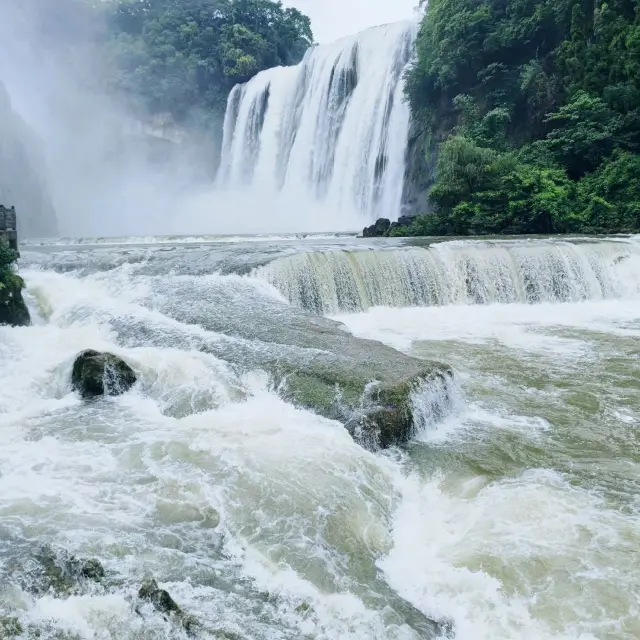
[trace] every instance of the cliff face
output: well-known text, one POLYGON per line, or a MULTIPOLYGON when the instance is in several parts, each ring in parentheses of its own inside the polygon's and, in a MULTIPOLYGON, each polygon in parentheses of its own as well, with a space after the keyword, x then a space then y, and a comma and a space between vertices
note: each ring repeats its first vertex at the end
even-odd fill
POLYGON ((23 120, 13 111, 8 93, 0 81, 0 204, 15 206, 18 213, 18 231, 21 238, 26 237, 51 236, 57 234, 57 224, 55 211, 48 192, 45 176, 44 161, 38 139, 23 120))

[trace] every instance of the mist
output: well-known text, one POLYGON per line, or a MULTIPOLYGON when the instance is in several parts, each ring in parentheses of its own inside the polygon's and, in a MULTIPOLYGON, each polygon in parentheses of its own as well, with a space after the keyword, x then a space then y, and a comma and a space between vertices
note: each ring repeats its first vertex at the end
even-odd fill
POLYGON ((45 156, 48 188, 55 207, 60 234, 69 236, 174 233, 180 231, 179 218, 186 196, 211 181, 214 167, 207 165, 202 148, 183 139, 177 144, 159 121, 142 119, 115 96, 105 92, 99 85, 106 69, 93 42, 102 26, 95 20, 86 21, 87 12, 74 12, 77 3, 55 0, 3 0, 0 33, 3 45, 0 49, 0 81, 5 85, 15 110, 40 139, 45 156), (170 162, 157 162, 164 154, 170 162))
MULTIPOLYGON (((105 90, 99 81, 107 74, 109 61, 102 59, 95 42, 103 25, 87 18, 88 12, 77 11, 85 0, 1 0, 0 82, 6 87, 14 109, 40 139, 45 160, 47 185, 57 216, 58 231, 61 236, 112 236, 178 234, 308 232, 354 230, 363 222, 356 214, 349 220, 307 200, 288 201, 276 195, 252 191, 224 192, 215 189, 216 150, 221 142, 209 131, 179 128, 160 116, 150 119, 133 112, 123 100, 105 90)), ((301 0, 291 3, 309 14, 322 42, 383 22, 410 17, 414 0, 366 2, 368 9, 363 11, 364 0, 355 0, 338 21, 339 2, 301 0), (341 29, 328 28, 339 23, 341 29)))

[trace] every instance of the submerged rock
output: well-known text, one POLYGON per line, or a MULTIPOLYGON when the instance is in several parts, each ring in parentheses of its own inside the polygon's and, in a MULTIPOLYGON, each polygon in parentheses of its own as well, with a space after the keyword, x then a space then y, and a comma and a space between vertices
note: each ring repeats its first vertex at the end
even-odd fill
POLYGON ((162 614, 175 617, 175 618, 189 634, 193 633, 199 625, 198 621, 194 616, 186 614, 166 590, 160 589, 155 579, 149 579, 143 583, 138 592, 138 597, 142 600, 151 603, 156 610, 162 614))
POLYGON ((78 558, 64 550, 56 551, 47 545, 43 545, 20 572, 22 585, 25 590, 39 594, 51 591, 58 595, 67 595, 74 592, 88 581, 100 582, 105 575, 104 569, 97 559, 78 558))
POLYGON ((22 291, 25 285, 23 279, 19 276, 13 273, 8 273, 4 274, 0 274, 0 325, 21 326, 29 326, 31 323, 30 315, 27 307, 22 295, 22 291))
POLYGON ((240 373, 261 370, 270 374, 274 387, 287 400, 345 424, 357 441, 368 448, 375 449, 405 442, 415 434, 413 397, 424 395, 419 400, 435 418, 448 404, 452 372, 448 366, 411 357, 379 342, 355 337, 340 323, 283 303, 276 298, 260 294, 253 285, 234 281, 232 290, 223 282, 195 280, 174 284, 163 282, 163 294, 160 311, 182 322, 199 325, 213 332, 230 336, 203 344, 201 349, 234 364, 240 373))
POLYGON ((113 396, 120 395, 128 391, 136 382, 137 378, 132 368, 119 357, 109 353, 103 353, 91 350, 86 350, 77 356, 73 366, 72 375, 72 386, 75 391, 79 391, 84 399, 104 395, 113 396))

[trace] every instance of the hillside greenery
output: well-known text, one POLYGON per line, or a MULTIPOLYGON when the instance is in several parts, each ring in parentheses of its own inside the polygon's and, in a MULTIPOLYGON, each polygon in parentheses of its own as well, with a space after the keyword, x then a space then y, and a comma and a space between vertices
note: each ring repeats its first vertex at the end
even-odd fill
POLYGON ((104 41, 109 73, 107 80, 111 89, 126 96, 142 110, 152 113, 170 113, 176 121, 182 121, 196 110, 201 113, 220 116, 224 111, 229 92, 236 83, 245 82, 262 70, 279 65, 291 65, 300 61, 313 39, 309 18, 294 8, 284 8, 281 2, 266 0, 113 0, 94 4, 97 10, 104 12, 104 41))
POLYGON ((408 235, 591 232, 595 233, 640 231, 640 0, 429 0, 417 41, 417 58, 407 75, 407 93, 415 119, 429 145, 437 150, 437 169, 429 197, 432 213, 417 217, 409 227, 396 228, 390 233, 408 235))

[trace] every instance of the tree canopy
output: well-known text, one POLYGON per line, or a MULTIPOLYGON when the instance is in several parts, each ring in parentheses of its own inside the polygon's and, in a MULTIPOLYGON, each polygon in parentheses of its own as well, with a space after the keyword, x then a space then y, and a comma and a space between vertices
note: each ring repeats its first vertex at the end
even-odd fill
POLYGON ((229 92, 235 84, 246 81, 262 70, 275 66, 295 64, 300 61, 313 39, 309 18, 294 8, 284 8, 282 3, 268 0, 133 0, 113 0, 98 7, 106 14, 105 45, 112 72, 108 80, 113 89, 126 95, 140 107, 152 112, 170 112, 178 122, 195 108, 219 114, 223 112, 229 92))
POLYGON ((408 233, 475 233, 624 232, 640 230, 640 1, 631 0, 429 0, 418 38, 416 62, 408 73, 406 87, 413 114, 430 144, 438 147, 436 178, 429 195, 434 214, 417 219, 408 233))

